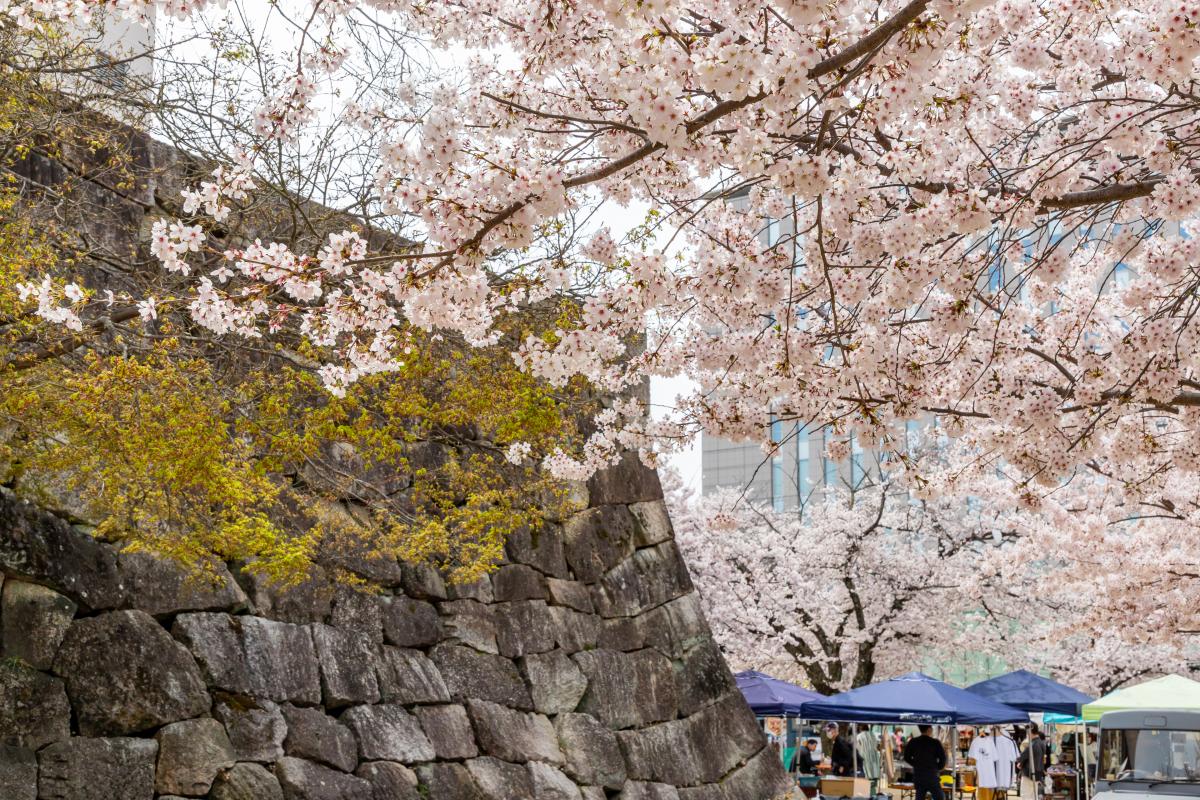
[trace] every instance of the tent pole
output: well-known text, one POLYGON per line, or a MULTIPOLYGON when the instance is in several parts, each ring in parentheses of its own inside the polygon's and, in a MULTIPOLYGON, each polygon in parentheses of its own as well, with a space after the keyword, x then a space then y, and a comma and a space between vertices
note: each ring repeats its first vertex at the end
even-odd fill
POLYGON ((958 736, 958 729, 957 722, 951 726, 951 776, 952 780, 950 796, 951 800, 955 800, 957 796, 958 780, 957 766, 958 736))
POLYGON ((1082 749, 1082 755, 1083 773, 1082 777, 1083 785, 1083 800, 1087 800, 1089 796, 1089 784, 1090 776, 1087 759, 1090 746, 1086 721, 1081 721, 1081 726, 1084 732, 1084 745, 1082 749))

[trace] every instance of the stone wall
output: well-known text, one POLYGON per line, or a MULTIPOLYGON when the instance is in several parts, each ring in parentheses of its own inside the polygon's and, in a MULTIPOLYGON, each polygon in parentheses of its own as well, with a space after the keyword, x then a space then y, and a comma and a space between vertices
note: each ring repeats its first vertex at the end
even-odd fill
POLYGON ((674 539, 656 475, 631 460, 591 480, 579 510, 562 524, 511 539, 505 563, 488 579, 466 587, 447 586, 434 571, 403 564, 353 559, 348 565, 385 587, 383 594, 363 593, 319 579, 284 594, 232 566, 219 586, 191 583, 171 565, 142 554, 125 554, 0 489, 0 793, 2 800, 143 800, 205 796, 214 800, 605 800, 764 800, 782 788, 783 774, 715 646, 674 539))

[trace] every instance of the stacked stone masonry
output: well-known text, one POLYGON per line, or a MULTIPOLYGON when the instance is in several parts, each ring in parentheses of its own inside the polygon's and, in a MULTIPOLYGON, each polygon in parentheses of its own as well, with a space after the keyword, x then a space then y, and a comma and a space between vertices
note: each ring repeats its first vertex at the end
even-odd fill
POLYGON ((587 507, 560 523, 510 539, 506 561, 490 578, 470 586, 448 586, 428 568, 362 561, 352 567, 384 586, 380 593, 366 593, 319 580, 282 594, 232 566, 219 585, 196 584, 165 561, 124 553, 0 490, 0 797, 4 800, 486 800, 767 800, 784 789, 784 776, 715 646, 675 543, 657 477, 631 459, 589 481, 587 507))

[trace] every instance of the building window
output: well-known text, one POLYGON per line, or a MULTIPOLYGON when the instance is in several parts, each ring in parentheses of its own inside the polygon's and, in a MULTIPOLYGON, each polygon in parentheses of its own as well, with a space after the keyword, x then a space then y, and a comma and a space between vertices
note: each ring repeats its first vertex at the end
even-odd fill
POLYGON ((837 463, 828 457, 828 448, 831 438, 829 429, 825 428, 822 432, 822 454, 823 476, 823 485, 830 488, 836 484, 837 472, 837 463))
POLYGON ((773 509, 777 512, 784 511, 784 482, 783 461, 781 457, 776 456, 772 458, 771 467, 771 480, 772 502, 773 509))
POLYGON ((810 468, 810 445, 809 432, 802 427, 798 430, 797 439, 797 484, 799 496, 801 503, 807 498, 812 488, 812 484, 810 468))
POLYGON ((850 461, 851 487, 856 489, 862 481, 865 475, 863 450, 859 439, 855 434, 851 433, 849 439, 851 452, 850 461))

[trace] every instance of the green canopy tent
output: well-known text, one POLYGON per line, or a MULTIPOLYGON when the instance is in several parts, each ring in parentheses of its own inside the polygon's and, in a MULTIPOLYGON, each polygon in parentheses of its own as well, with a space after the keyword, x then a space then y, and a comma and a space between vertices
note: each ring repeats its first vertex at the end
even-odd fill
POLYGON ((1168 675, 1163 677, 1132 686, 1116 690, 1091 703, 1082 706, 1082 718, 1089 722, 1098 720, 1105 712, 1121 710, 1158 709, 1200 710, 1200 682, 1176 675, 1168 675))

